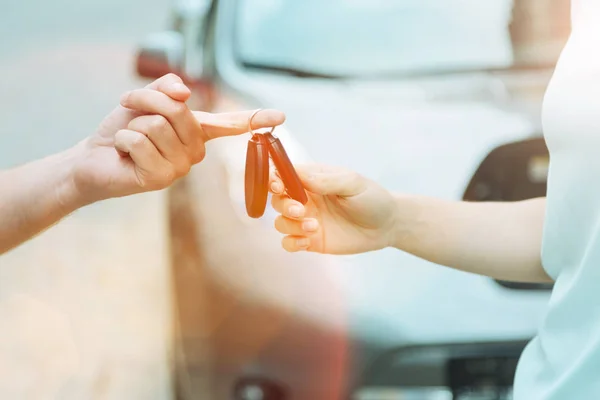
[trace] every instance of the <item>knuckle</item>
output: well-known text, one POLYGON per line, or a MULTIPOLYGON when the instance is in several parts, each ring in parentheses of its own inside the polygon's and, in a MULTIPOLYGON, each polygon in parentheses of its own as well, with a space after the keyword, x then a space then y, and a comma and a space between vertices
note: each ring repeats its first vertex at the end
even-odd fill
POLYGON ((140 148, 144 146, 146 138, 143 134, 139 133, 136 132, 135 137, 132 138, 132 142, 131 142, 133 147, 140 148))
POLYGON ((168 129, 170 126, 169 122, 164 116, 160 115, 151 115, 153 116, 149 116, 149 122, 148 120, 149 128, 150 130, 154 132, 162 132, 168 129))
POLYGON ((173 105, 171 113, 175 117, 182 117, 186 113, 188 108, 186 104, 182 102, 177 102, 173 105))

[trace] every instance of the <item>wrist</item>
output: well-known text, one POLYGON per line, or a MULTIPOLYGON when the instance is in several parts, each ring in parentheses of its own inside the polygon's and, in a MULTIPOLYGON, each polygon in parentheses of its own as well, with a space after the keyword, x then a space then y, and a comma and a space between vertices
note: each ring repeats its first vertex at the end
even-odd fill
POLYGON ((77 183, 78 170, 85 156, 82 146, 78 145, 54 156, 54 164, 58 171, 57 175, 59 179, 56 186, 56 195, 58 203, 65 214, 70 213, 82 207, 94 202, 91 196, 87 196, 84 190, 83 192, 77 183))
POLYGON ((407 251, 410 242, 410 238, 414 236, 415 225, 419 218, 419 203, 417 198, 413 196, 394 194, 394 198, 395 206, 393 216, 393 225, 390 240, 388 247, 392 247, 400 250, 407 251))

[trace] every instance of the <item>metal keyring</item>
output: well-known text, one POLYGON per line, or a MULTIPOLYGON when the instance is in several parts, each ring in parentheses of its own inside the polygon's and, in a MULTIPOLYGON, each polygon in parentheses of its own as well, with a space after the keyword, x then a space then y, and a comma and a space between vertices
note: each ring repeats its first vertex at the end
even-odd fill
MULTIPOLYGON (((252 128, 252 122, 254 118, 259 112, 263 110, 264 109, 258 109, 250 116, 248 124, 248 130, 252 135, 252 136, 256 135, 256 134, 252 128)), ((273 132, 275 128, 276 127, 272 127, 270 133, 274 133, 273 132)))

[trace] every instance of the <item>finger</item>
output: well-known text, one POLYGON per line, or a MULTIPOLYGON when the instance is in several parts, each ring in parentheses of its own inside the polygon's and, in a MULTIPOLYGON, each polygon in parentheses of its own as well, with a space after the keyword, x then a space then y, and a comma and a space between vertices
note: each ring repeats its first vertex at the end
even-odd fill
POLYGON ((284 195, 276 195, 272 197, 272 201, 271 199, 272 206, 277 212, 288 218, 297 220, 303 218, 306 212, 304 205, 284 195))
POLYGON ((165 94, 175 100, 183 102, 187 101, 191 95, 191 90, 186 86, 181 78, 175 74, 169 73, 158 79, 146 86, 147 89, 157 90, 165 94))
POLYGON ((172 99, 163 93, 155 90, 147 89, 140 89, 125 93, 121 99, 121 106, 139 111, 149 114, 158 114, 164 116, 169 122, 176 132, 179 138, 184 145, 188 145, 194 143, 194 132, 201 131, 201 128, 194 118, 186 104, 172 99))
POLYGON ((189 169, 190 159, 185 147, 177 135, 175 131, 167 119, 160 115, 152 114, 154 115, 144 115, 136 118, 130 122, 127 129, 142 133, 148 137, 164 158, 179 169, 182 175, 186 173, 189 169))
POLYGON ((117 132, 115 136, 115 148, 125 153, 129 154, 132 160, 140 170, 150 173, 164 168, 167 162, 161 155, 157 149, 145 135, 139 132, 125 129, 117 132))
POLYGON ((274 210, 279 213, 283 213, 284 204, 285 200, 290 198, 287 195, 283 194, 281 195, 273 195, 271 199, 271 205, 274 210))
MULTIPOLYGON (((222 113, 209 113, 197 111, 194 112, 195 117, 201 125, 207 137, 208 141, 220 137, 238 135, 249 132, 249 121, 255 111, 249 111, 222 113)), ((268 128, 278 126, 284 123, 286 118, 283 112, 276 110, 265 109, 258 112, 254 117, 252 121, 252 129, 268 128)))
POLYGON ((282 246, 286 251, 291 252, 305 251, 309 249, 311 242, 310 238, 299 236, 287 236, 282 239, 282 246))
POLYGON ((296 220, 290 219, 280 215, 275 220, 274 226, 277 231, 283 234, 289 235, 302 236, 307 236, 315 234, 319 228, 319 224, 317 220, 312 218, 308 218, 301 220, 296 220))
POLYGON ((306 190, 319 195, 334 195, 344 197, 356 196, 366 190, 368 182, 364 177, 354 172, 338 167, 334 167, 319 165, 303 165, 294 167, 306 190))
POLYGON ((270 171, 269 185, 269 189, 273 194, 278 195, 284 194, 285 190, 284 184, 275 168, 271 168, 270 171))
POLYGON ((191 96, 191 92, 189 88, 185 84, 181 83, 175 83, 167 85, 162 85, 156 90, 165 94, 174 100, 182 102, 186 102, 191 96))
MULTIPOLYGON (((112 140, 114 133, 126 126, 134 118, 143 114, 142 112, 135 110, 128 109, 120 105, 116 109, 111 112, 110 116, 102 121, 98 131, 101 136, 109 136, 112 140)), ((177 75, 171 74, 167 74, 146 86, 147 89, 156 90, 161 87, 165 86, 165 90, 169 96, 172 96, 178 100, 183 101, 185 96, 180 96, 179 90, 176 85, 172 91, 166 89, 169 83, 182 83, 182 80, 177 75)), ((187 96, 184 100, 187 100, 189 96, 187 96)))
POLYGON ((164 84, 177 83, 183 83, 183 80, 177 75, 173 73, 168 73, 148 84, 145 88, 156 90, 158 90, 159 87, 164 84))

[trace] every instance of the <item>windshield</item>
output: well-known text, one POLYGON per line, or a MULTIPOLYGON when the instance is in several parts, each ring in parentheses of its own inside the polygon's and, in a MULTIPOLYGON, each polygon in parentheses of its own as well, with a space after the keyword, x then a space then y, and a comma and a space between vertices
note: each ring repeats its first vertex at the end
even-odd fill
POLYGON ((300 0, 238 0, 235 50, 238 61, 247 66, 296 70, 317 74, 340 76, 402 74, 487 69, 546 67, 554 63, 570 31, 569 0, 300 0))

